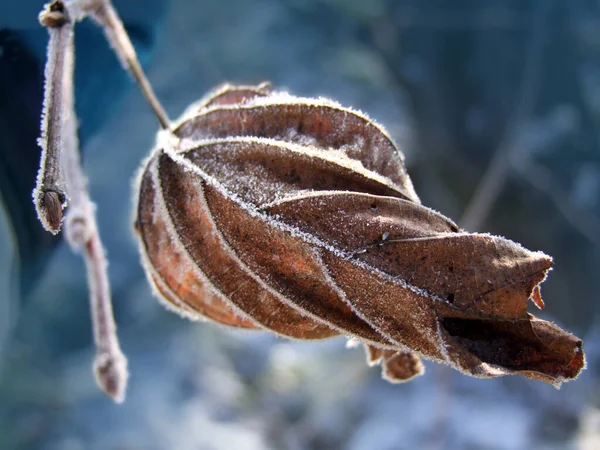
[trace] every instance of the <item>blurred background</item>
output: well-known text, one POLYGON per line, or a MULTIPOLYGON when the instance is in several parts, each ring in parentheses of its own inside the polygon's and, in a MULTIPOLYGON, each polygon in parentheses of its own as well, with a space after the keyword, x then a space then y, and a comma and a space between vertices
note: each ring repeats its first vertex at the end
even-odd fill
POLYGON ((555 267, 542 289, 547 308, 539 314, 583 338, 588 366, 579 379, 557 390, 539 382, 513 377, 490 380, 474 380, 436 364, 427 364, 425 375, 407 384, 391 385, 380 379, 380 369, 367 369, 362 349, 345 349, 344 338, 317 343, 290 342, 267 334, 235 332, 214 325, 192 323, 164 310, 152 296, 141 268, 132 232, 131 183, 139 164, 153 145, 158 124, 132 82, 125 76, 97 30, 86 23, 77 28, 76 97, 85 166, 108 258, 115 310, 123 350, 128 357, 131 376, 126 404, 115 406, 96 386, 90 369, 93 356, 85 270, 80 257, 42 231, 30 200, 39 158, 38 133, 46 33, 35 20, 43 2, 25 0, 0 4, 0 449, 355 449, 600 449, 600 296, 597 282, 600 271, 600 3, 596 0, 369 0, 115 0, 158 95, 172 119, 211 88, 223 82, 257 83, 269 79, 274 86, 303 96, 326 96, 364 111, 386 127, 406 154, 409 170, 422 201, 460 223, 464 228, 502 235, 555 257, 555 267))

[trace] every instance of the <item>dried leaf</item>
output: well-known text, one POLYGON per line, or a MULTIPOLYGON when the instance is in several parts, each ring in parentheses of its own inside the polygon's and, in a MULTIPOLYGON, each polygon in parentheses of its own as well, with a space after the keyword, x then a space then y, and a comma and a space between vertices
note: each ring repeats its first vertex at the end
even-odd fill
POLYGON ((383 377, 396 383, 424 373, 420 356, 449 364, 466 374, 483 378, 517 374, 558 385, 577 376, 585 364, 581 340, 527 312, 527 299, 543 308, 539 287, 552 265, 552 258, 540 252, 532 252, 502 237, 464 232, 449 219, 421 205, 404 167, 403 156, 381 127, 362 114, 325 99, 307 99, 270 91, 266 84, 255 87, 225 85, 188 109, 173 131, 178 140, 155 151, 141 172, 137 224, 146 269, 160 296, 183 314, 206 317, 229 326, 263 329, 295 339, 321 339, 343 334, 364 343, 370 365, 381 363, 383 377))

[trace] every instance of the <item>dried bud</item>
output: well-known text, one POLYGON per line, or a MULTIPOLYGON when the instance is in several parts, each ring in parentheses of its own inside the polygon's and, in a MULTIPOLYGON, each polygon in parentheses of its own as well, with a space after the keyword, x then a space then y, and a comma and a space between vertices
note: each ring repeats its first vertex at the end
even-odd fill
POLYGON ((59 233, 62 223, 63 216, 62 212, 64 207, 64 195, 55 191, 47 191, 42 194, 40 205, 42 223, 46 229, 55 234, 59 233))
POLYGON ((366 346, 371 365, 380 361, 385 379, 402 382, 424 372, 419 356, 446 363, 466 374, 483 378, 517 374, 554 384, 575 378, 585 365, 581 340, 527 313, 527 299, 543 308, 539 287, 553 261, 542 252, 532 252, 504 238, 461 231, 451 220, 421 205, 406 171, 402 155, 383 129, 366 116, 328 100, 299 98, 283 93, 272 93, 267 85, 240 87, 226 85, 192 106, 173 129, 176 145, 157 149, 146 163, 140 175, 136 225, 148 276, 162 300, 187 316, 202 317, 233 327, 267 330, 294 339, 321 339, 339 335, 356 338, 366 346))

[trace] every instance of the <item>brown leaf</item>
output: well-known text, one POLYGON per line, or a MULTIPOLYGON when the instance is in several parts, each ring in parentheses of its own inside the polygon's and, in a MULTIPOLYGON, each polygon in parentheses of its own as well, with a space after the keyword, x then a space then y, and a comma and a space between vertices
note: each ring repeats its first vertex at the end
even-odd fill
POLYGON ((180 141, 155 150, 141 174, 137 226, 147 271, 159 294, 179 311, 201 315, 230 326, 265 329, 295 339, 322 339, 341 334, 364 342, 370 364, 381 363, 384 378, 398 383, 424 373, 419 355, 447 364, 471 376, 484 377, 518 374, 557 385, 577 376, 585 364, 581 341, 552 324, 527 313, 527 299, 543 308, 539 287, 553 263, 551 258, 540 252, 532 252, 504 238, 465 232, 444 216, 420 204, 405 169, 402 155, 381 127, 363 115, 328 100, 300 98, 270 91, 268 85, 235 87, 227 84, 188 109, 173 131, 180 141))

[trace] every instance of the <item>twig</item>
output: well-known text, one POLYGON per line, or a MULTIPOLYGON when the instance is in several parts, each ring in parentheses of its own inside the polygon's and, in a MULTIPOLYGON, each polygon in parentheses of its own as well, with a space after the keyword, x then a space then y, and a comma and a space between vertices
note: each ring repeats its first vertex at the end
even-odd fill
POLYGON ((45 229, 53 234, 57 234, 60 230, 62 223, 62 211, 66 205, 66 193, 60 165, 63 135, 62 117, 65 115, 62 91, 63 87, 62 78, 66 70, 73 70, 66 67, 67 62, 63 50, 72 38, 73 26, 62 2, 53 2, 40 15, 40 23, 47 28, 49 33, 49 41, 47 51, 48 57, 45 68, 45 75, 44 98, 42 115, 41 134, 38 143, 42 149, 41 161, 36 184, 33 194, 34 204, 40 221, 45 229))
POLYGON ((139 62, 136 52, 122 23, 110 0, 85 0, 83 4, 89 4, 85 6, 86 12, 102 27, 108 42, 115 52, 124 68, 129 71, 136 81, 155 114, 159 122, 162 129, 169 129, 170 125, 170 121, 160 102, 158 100, 153 90, 151 85, 147 79, 139 62))
POLYGON ((97 228, 94 209, 87 190, 87 182, 80 165, 77 134, 77 123, 74 107, 73 82, 74 56, 73 29, 71 19, 62 2, 54 1, 40 15, 40 22, 47 27, 52 41, 55 37, 55 44, 49 46, 47 65, 51 66, 52 70, 46 70, 53 77, 46 81, 46 89, 52 89, 53 102, 48 104, 45 119, 48 129, 57 130, 56 138, 49 140, 56 152, 57 158, 54 162, 64 179, 70 204, 66 214, 65 227, 67 240, 74 251, 83 250, 88 275, 91 315, 97 354, 94 364, 94 370, 98 384, 110 396, 117 402, 123 402, 128 375, 126 359, 121 351, 116 333, 116 327, 113 316, 106 266, 106 261, 97 228))

